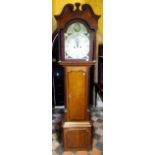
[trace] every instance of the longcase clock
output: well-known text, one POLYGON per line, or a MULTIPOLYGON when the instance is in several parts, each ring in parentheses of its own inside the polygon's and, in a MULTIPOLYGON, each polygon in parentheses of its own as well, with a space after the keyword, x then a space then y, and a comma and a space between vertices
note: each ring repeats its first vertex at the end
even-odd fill
POLYGON ((65 97, 65 107, 64 120, 62 125, 63 131, 62 135, 63 137, 63 142, 64 150, 90 150, 92 147, 92 124, 90 120, 89 103, 89 99, 90 71, 90 67, 95 64, 96 46, 96 33, 98 22, 99 16, 94 13, 90 5, 86 4, 81 6, 80 3, 75 3, 75 5, 71 4, 67 4, 63 9, 60 15, 56 15, 55 17, 57 21, 57 26, 59 34, 60 42, 60 55, 59 62, 64 68, 65 97))

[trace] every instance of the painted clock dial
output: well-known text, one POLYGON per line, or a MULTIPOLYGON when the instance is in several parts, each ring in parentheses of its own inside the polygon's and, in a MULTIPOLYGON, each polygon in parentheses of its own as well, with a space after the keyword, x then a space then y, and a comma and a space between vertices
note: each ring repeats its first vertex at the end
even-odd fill
POLYGON ((84 24, 83 24, 79 22, 75 22, 70 25, 67 30, 65 34, 64 32, 65 46, 65 59, 82 59, 89 60, 90 43, 90 35, 87 30, 84 24))

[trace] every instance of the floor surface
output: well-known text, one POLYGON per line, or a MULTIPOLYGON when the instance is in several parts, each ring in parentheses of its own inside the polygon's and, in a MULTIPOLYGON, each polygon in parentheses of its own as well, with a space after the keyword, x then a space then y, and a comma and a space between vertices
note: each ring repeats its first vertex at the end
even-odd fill
POLYGON ((60 136, 61 118, 62 120, 63 109, 53 109, 52 120, 52 155, 102 155, 103 153, 103 113, 102 108, 92 108, 91 111, 91 119, 93 123, 94 130, 93 131, 93 146, 92 150, 88 152, 89 151, 73 151, 75 152, 67 151, 63 151, 62 144, 60 136))

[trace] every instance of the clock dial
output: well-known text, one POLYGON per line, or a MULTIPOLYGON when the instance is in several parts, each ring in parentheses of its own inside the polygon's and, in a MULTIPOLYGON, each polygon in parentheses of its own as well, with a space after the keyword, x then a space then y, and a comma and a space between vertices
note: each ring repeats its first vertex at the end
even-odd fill
POLYGON ((81 23, 78 22, 76 23, 71 24, 67 30, 68 31, 64 34, 65 40, 65 59, 83 59, 88 60, 89 58, 89 54, 90 40, 90 36, 85 26, 81 23))

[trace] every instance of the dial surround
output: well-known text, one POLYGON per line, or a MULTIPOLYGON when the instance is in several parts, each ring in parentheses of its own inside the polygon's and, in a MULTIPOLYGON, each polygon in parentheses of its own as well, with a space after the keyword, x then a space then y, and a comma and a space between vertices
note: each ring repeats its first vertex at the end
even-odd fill
POLYGON ((85 26, 85 25, 79 22, 75 22, 70 25, 67 30, 64 34, 65 46, 65 59, 82 59, 89 60, 90 43, 90 35, 85 26))

